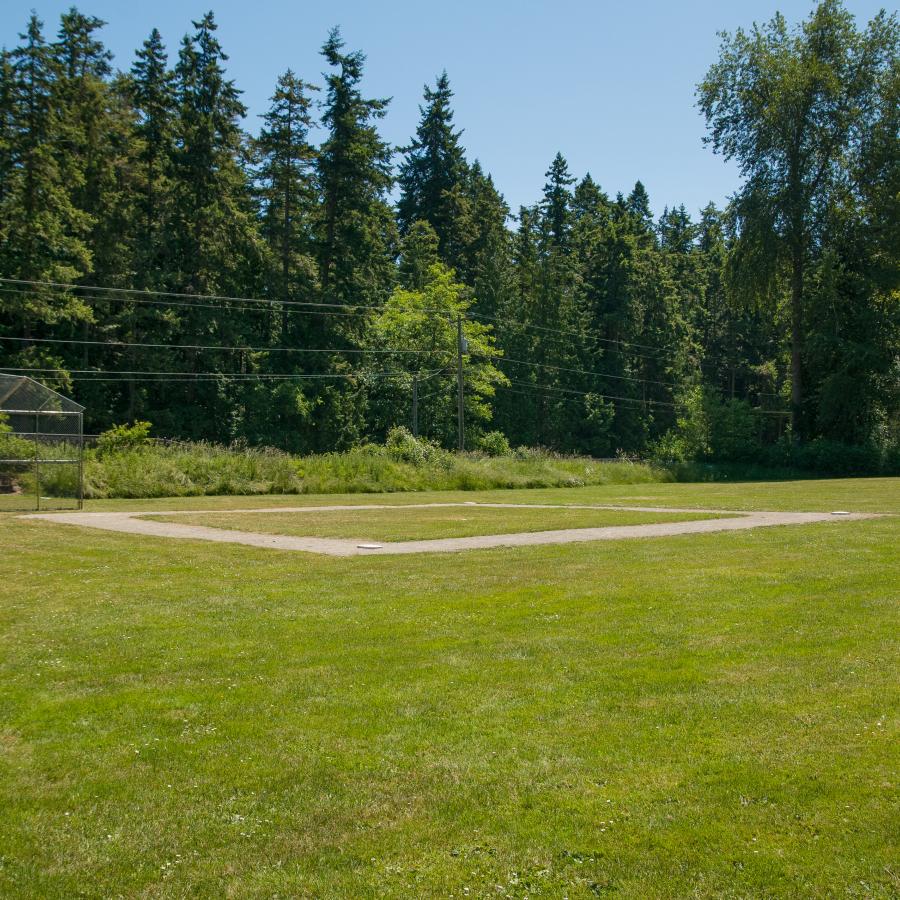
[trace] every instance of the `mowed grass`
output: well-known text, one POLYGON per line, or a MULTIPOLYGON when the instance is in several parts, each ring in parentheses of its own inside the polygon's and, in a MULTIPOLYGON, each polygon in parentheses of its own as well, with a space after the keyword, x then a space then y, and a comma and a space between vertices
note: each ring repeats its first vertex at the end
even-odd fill
MULTIPOLYGON (((14 493, 0 493, 0 513, 11 512, 29 512, 36 511, 36 502, 34 494, 14 493)), ((77 505, 77 499, 69 497, 41 497, 41 509, 56 510, 75 509, 77 505)))
POLYGON ((553 508, 429 507, 406 505, 390 509, 376 508, 340 511, 334 510, 287 512, 198 513, 147 517, 155 520, 233 530, 283 535, 403 541, 575 528, 634 525, 651 523, 716 518, 716 514, 568 508, 553 508))
POLYGON ((419 504, 435 502, 492 502, 515 503, 602 504, 689 507, 729 510, 831 511, 841 509, 857 512, 900 513, 900 478, 861 478, 764 482, 666 483, 616 484, 578 488, 512 489, 477 491, 430 491, 382 494, 358 494, 235 496, 210 496, 117 500, 88 500, 84 508, 89 511, 225 510, 281 506, 396 504, 419 504))
MULTIPOLYGON (((895 897, 898 893, 898 637, 900 630, 900 519, 893 517, 647 540, 472 551, 462 554, 340 559, 238 546, 137 537, 3 516, 0 533, 0 897, 464 897, 895 897)), ((676 506, 899 510, 900 484, 884 480, 772 486, 669 485, 642 500, 676 506)), ((625 502, 615 489, 561 491, 567 502, 625 502)))

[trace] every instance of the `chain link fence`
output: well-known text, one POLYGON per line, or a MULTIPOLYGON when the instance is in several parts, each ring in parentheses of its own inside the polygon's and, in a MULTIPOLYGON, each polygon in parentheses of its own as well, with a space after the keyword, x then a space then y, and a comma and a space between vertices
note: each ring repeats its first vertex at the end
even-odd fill
POLYGON ((0 511, 29 511, 49 509, 80 509, 83 504, 83 407, 53 390, 26 376, 0 373, 0 511))

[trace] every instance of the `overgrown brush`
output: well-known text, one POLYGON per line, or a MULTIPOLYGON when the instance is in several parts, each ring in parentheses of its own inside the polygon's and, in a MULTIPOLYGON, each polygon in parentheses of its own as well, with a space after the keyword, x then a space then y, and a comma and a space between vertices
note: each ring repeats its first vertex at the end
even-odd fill
MULTIPOLYGON (((385 445, 368 445, 345 451, 298 457, 274 449, 194 443, 131 442, 113 449, 106 443, 102 451, 88 450, 85 461, 85 496, 91 498, 149 498, 169 496, 219 495, 361 493, 441 490, 481 490, 501 488, 571 487, 612 483, 638 483, 673 480, 662 468, 628 462, 602 462, 586 458, 564 457, 545 450, 518 451, 496 456, 482 451, 463 454, 449 452, 428 441, 415 438, 405 429, 394 429, 385 445)), ((497 441, 489 450, 496 455, 497 441)))

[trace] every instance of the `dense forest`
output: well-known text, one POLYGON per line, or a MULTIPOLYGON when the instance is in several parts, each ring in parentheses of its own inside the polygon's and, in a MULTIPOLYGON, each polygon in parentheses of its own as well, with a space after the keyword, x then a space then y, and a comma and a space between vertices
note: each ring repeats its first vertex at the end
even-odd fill
POLYGON ((764 448, 820 443, 895 448, 900 430, 900 196, 898 23, 886 13, 859 26, 837 0, 826 0, 796 27, 779 18, 723 37, 720 53, 696 91, 711 150, 739 163, 743 184, 724 210, 709 204, 695 220, 682 205, 654 217, 642 182, 610 194, 599 175, 572 173, 562 152, 548 162, 543 192, 536 204, 511 211, 490 174, 466 154, 446 72, 425 88, 418 127, 405 148, 389 147, 378 131, 390 101, 366 95, 363 53, 346 48, 337 29, 324 40, 322 78, 284 71, 259 128, 251 134, 238 87, 229 79, 212 12, 203 16, 172 54, 153 30, 126 70, 117 70, 101 39, 103 22, 73 8, 62 16, 54 39, 33 14, 17 46, 0 54, 0 360, 5 371, 30 373, 84 403, 90 432, 131 420, 150 420, 157 436, 272 445, 302 453, 383 440, 391 426, 417 421, 421 433, 451 448, 457 443, 457 377, 462 369, 466 440, 499 429, 511 442, 603 457, 622 452, 730 460, 756 458, 764 448))

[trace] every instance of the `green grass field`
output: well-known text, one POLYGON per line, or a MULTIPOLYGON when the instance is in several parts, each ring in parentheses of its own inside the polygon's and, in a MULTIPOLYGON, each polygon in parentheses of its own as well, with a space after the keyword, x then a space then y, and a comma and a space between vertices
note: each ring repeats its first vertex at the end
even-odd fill
POLYGON ((406 509, 379 509, 309 512, 243 512, 239 513, 209 512, 149 517, 156 520, 226 529, 285 535, 401 541, 573 528, 634 525, 648 523, 716 518, 716 514, 702 513, 652 512, 550 508, 542 509, 471 507, 434 508, 411 505, 406 509))
POLYGON ((283 506, 341 505, 490 501, 512 503, 597 504, 645 505, 738 510, 766 509, 772 510, 823 511, 846 509, 850 511, 900 513, 900 478, 867 478, 731 483, 620 483, 577 488, 469 490, 463 491, 426 491, 397 494, 336 493, 324 495, 206 496, 128 500, 107 499, 85 501, 87 511, 125 510, 223 510, 283 506))
MULTIPOLYGON (((11 512, 27 512, 36 510, 35 494, 3 493, 0 496, 0 513, 11 512)), ((72 497, 50 497, 42 496, 41 505, 42 509, 58 510, 73 509, 77 508, 77 499, 72 497)))
MULTIPOLYGON (((342 558, 104 532, 0 516, 0 896, 7 897, 799 897, 898 897, 900 890, 897 772, 900 761, 900 517, 630 541, 497 549, 444 555, 342 558)), ((900 512, 900 479, 759 484, 640 484, 572 489, 303 498, 302 505, 459 500, 900 512)), ((260 506, 260 497, 90 502, 87 509, 194 509, 201 512, 260 506)), ((265 505, 298 506, 298 497, 265 497, 265 505)))

